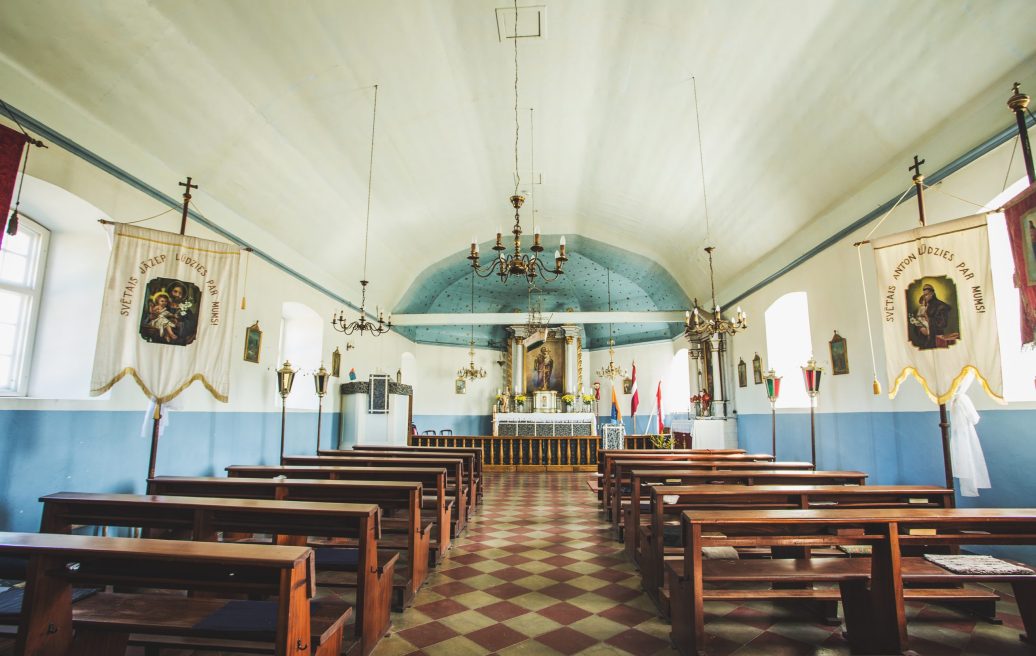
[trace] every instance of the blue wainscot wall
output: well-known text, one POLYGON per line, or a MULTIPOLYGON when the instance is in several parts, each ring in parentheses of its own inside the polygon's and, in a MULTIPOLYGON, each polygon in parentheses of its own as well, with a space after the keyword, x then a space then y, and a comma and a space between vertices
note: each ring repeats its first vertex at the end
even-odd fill
MULTIPOLYGON (((38 531, 40 516, 39 496, 60 491, 144 493, 150 446, 150 432, 140 437, 145 412, 0 410, 0 531, 38 531)), ((280 413, 200 412, 172 412, 168 426, 159 443, 157 470, 158 475, 225 475, 224 467, 234 464, 277 464, 280 445, 280 413)), ((287 415, 286 453, 313 454, 316 444, 317 413, 293 412, 287 415)), ((337 416, 328 412, 323 418, 321 441, 325 449, 339 430, 337 416)))
MULTIPOLYGON (((816 418, 818 468, 868 471, 870 484, 908 484, 941 485, 945 484, 938 411, 925 412, 865 413, 817 413, 816 418)), ((958 507, 1036 507, 1036 410, 985 410, 977 427, 993 488, 980 491, 979 497, 957 497, 958 507)), ((810 436, 809 413, 777 412, 777 458, 783 460, 810 460, 810 436)), ((771 448, 771 416, 767 414, 745 414, 738 417, 740 447, 752 452, 769 453, 771 448)), ((1012 547, 1003 549, 975 550, 1015 558, 1036 565, 1036 547, 1012 547)))

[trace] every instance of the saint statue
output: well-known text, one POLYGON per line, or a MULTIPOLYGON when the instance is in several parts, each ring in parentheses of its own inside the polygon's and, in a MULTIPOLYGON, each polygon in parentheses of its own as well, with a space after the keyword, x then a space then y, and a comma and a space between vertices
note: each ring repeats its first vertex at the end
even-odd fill
POLYGON ((552 375, 554 363, 545 346, 541 348, 534 361, 535 375, 535 388, 539 391, 545 391, 550 389, 552 375))

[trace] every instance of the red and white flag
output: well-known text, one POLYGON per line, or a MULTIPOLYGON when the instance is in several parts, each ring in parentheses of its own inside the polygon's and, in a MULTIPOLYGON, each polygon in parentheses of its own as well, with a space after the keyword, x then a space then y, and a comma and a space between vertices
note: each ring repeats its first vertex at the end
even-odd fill
POLYGON ((664 429, 664 419, 662 399, 661 381, 659 381, 656 393, 656 399, 658 423, 658 434, 662 434, 664 429))
POLYGON ((637 385, 636 366, 634 361, 632 367, 631 390, 632 397, 631 400, 631 416, 636 415, 639 404, 639 395, 637 385))

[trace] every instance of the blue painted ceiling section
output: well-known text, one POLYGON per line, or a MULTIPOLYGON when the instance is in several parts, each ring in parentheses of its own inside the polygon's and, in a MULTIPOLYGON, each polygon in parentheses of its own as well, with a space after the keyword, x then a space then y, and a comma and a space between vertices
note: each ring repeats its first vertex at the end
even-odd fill
MULTIPOLYGON (((608 311, 608 272, 611 272, 611 306, 614 311, 683 311, 690 307, 690 299, 669 272, 649 258, 587 237, 576 235, 566 237, 569 259, 564 273, 557 281, 546 283, 538 279, 533 296, 533 305, 539 305, 544 321, 551 325, 550 313, 566 311, 608 311)), ((459 251, 429 267, 418 275, 393 312, 397 314, 450 313, 463 315, 471 311, 471 271, 466 251, 459 251)), ((512 279, 504 283, 494 276, 486 279, 475 277, 474 308, 475 313, 515 313, 515 324, 526 323, 529 306, 529 288, 524 279, 512 279)), ((615 324, 612 330, 617 345, 672 339, 682 333, 682 323, 643 323, 639 324, 615 324)), ((412 340, 423 343, 468 345, 470 330, 468 326, 405 326, 397 329, 412 340)), ((474 326, 476 345, 502 348, 507 336, 504 326, 474 326)), ((608 324, 583 325, 586 336, 584 348, 602 348, 607 346, 609 330, 608 324)), ((544 254, 553 254, 561 235, 543 235, 544 254)), ((483 263, 492 262, 492 241, 479 244, 483 263)), ((524 241, 531 244, 531 236, 524 241)))

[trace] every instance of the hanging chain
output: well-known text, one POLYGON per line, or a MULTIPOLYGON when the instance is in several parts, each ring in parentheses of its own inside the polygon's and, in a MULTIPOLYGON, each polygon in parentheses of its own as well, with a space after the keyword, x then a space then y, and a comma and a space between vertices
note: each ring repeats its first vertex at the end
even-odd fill
POLYGON ((365 229, 364 251, 363 280, 367 280, 367 259, 369 232, 369 222, 371 202, 372 178, 376 121, 378 88, 377 83, 374 87, 374 97, 372 121, 371 136, 371 144, 370 151, 367 202, 365 229))
POLYGON ((704 206, 706 226, 706 237, 707 243, 711 243, 711 233, 705 177, 702 134, 700 124, 700 114, 696 82, 696 78, 692 76, 692 81, 694 96, 696 125, 698 134, 700 169, 702 184, 702 190, 704 206))
POLYGON ((518 195, 518 189, 520 185, 520 174, 518 164, 519 130, 518 97, 518 9, 517 0, 515 0, 514 5, 514 56, 515 73, 514 86, 514 107, 515 125, 514 156, 515 186, 513 195, 518 195))

